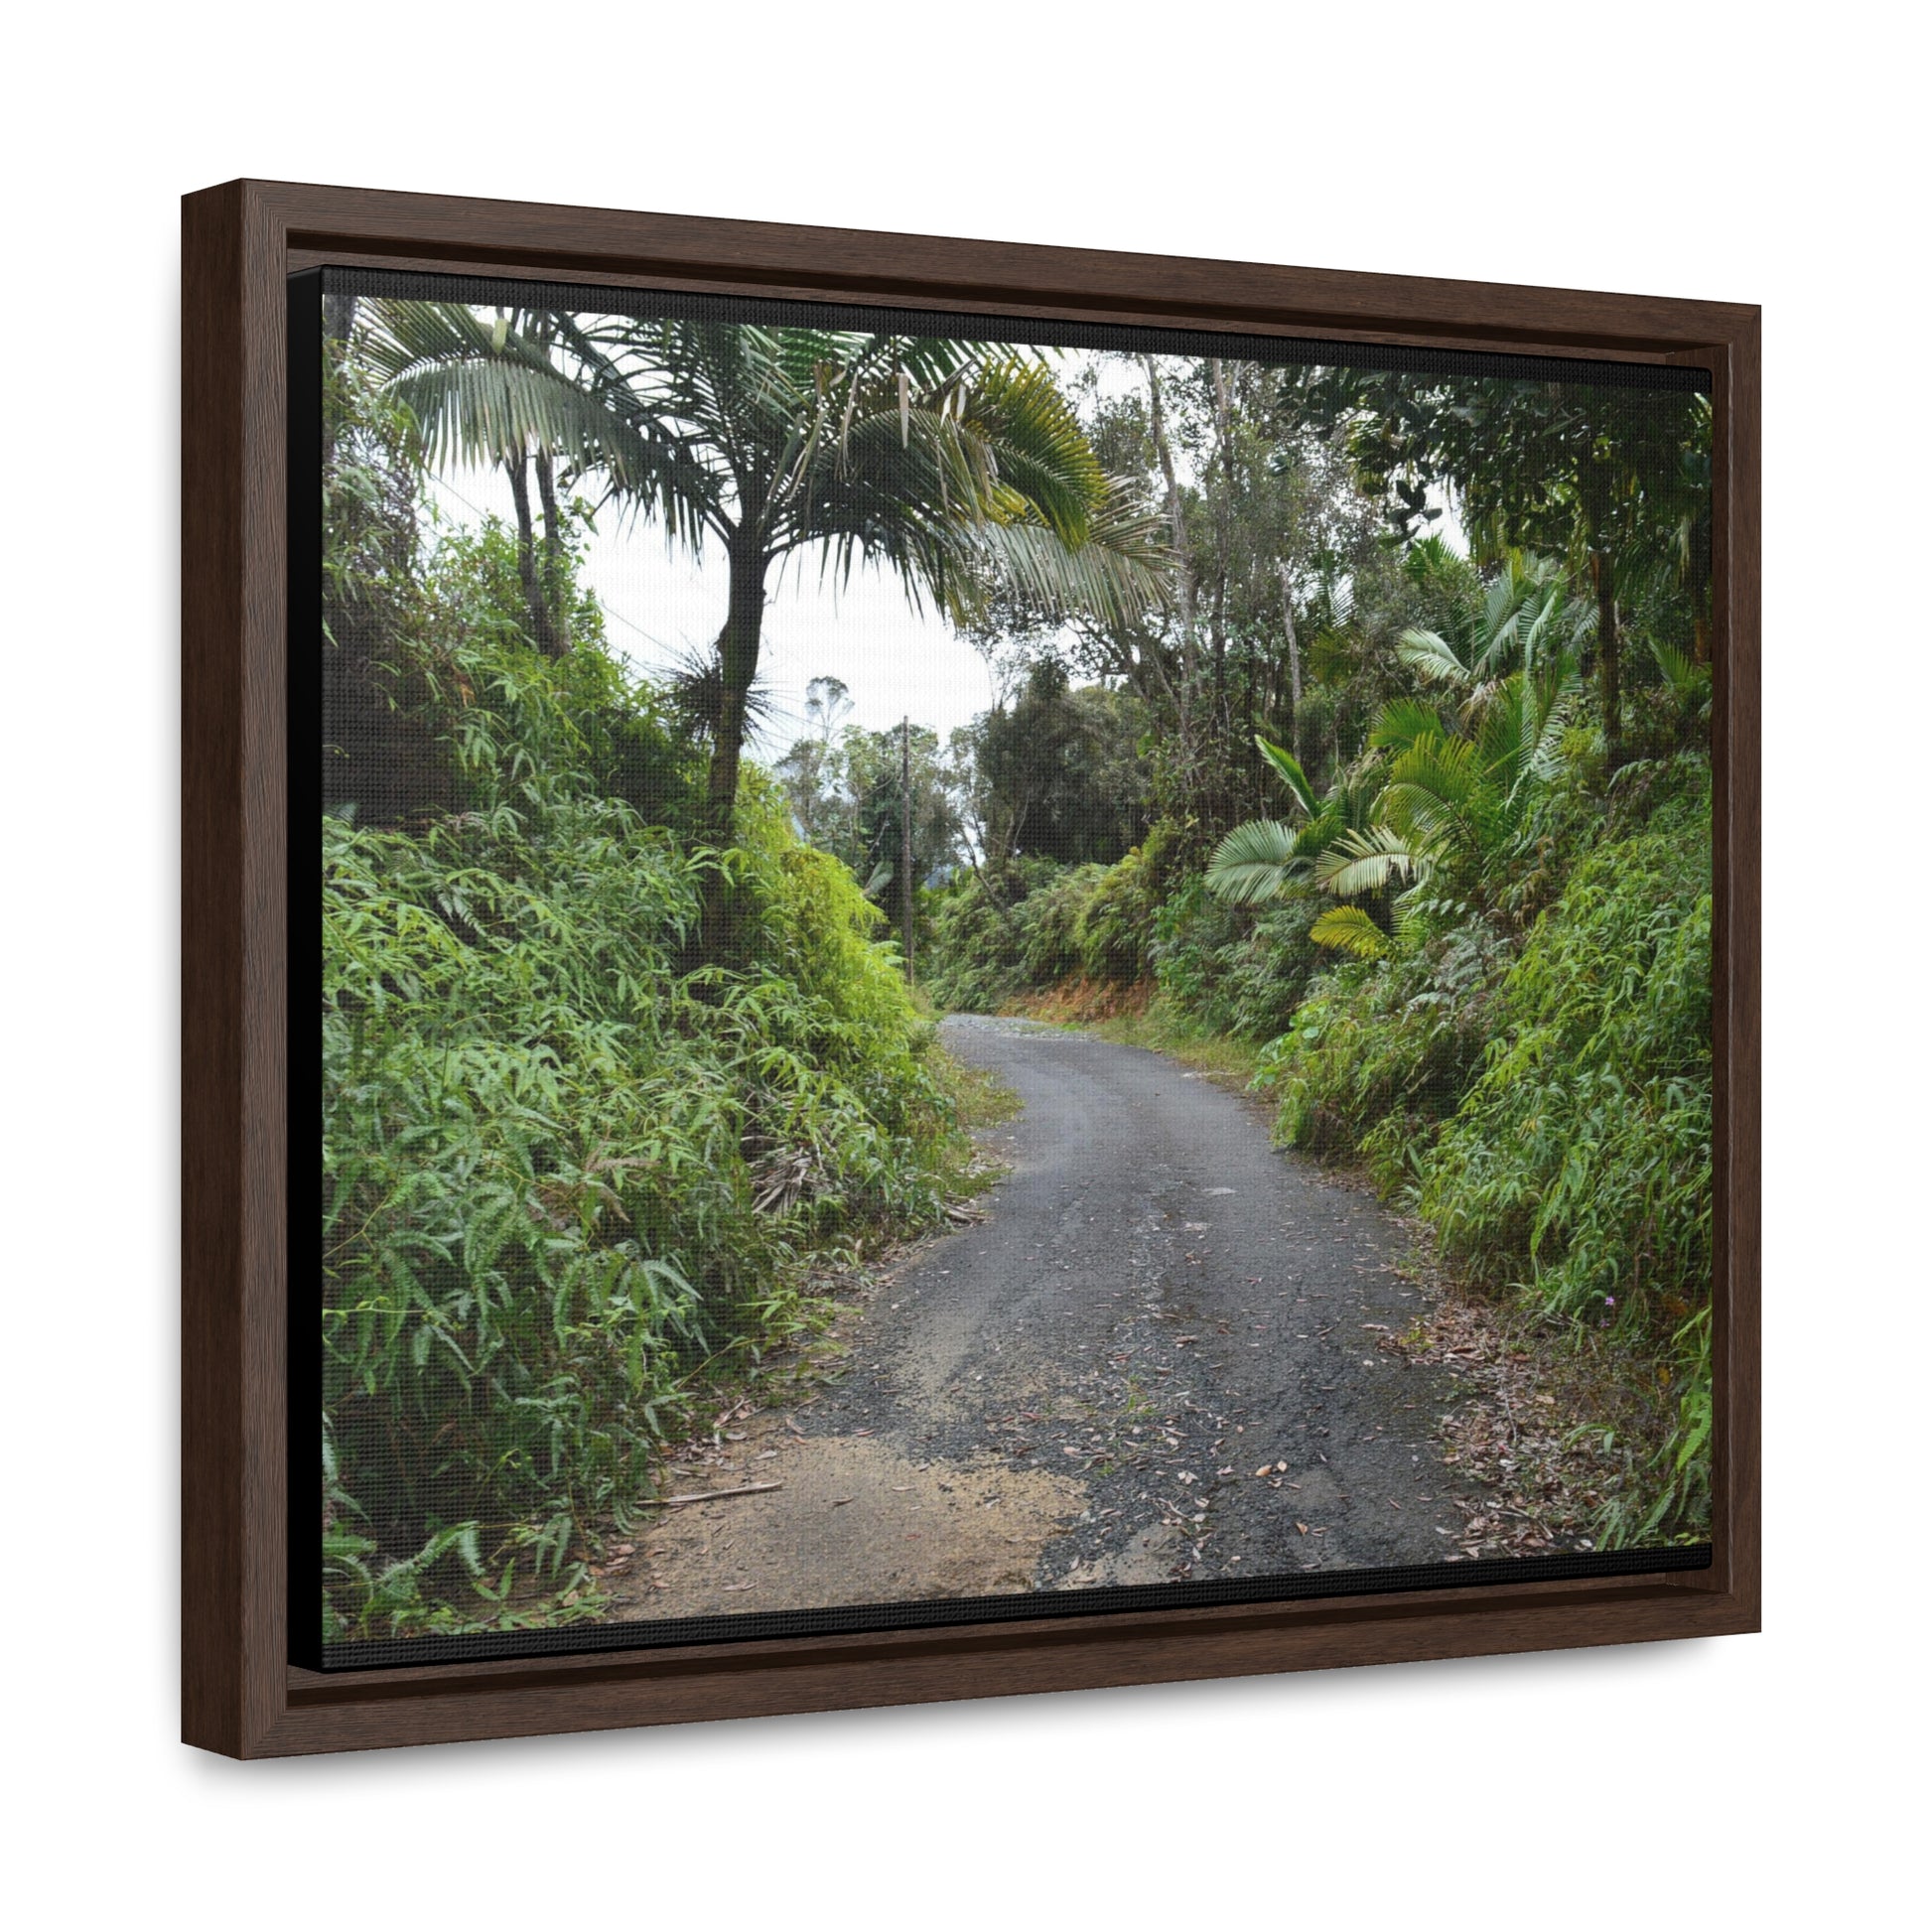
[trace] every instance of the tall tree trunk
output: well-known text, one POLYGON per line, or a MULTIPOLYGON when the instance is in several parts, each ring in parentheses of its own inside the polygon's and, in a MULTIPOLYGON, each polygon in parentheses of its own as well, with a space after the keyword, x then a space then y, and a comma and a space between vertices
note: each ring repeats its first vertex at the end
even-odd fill
POLYGON ((1219 770, 1214 787, 1216 830, 1223 829, 1233 820, 1233 722, 1228 683, 1226 615, 1231 573, 1231 528, 1234 503, 1235 470, 1232 445, 1230 399, 1224 366, 1219 357, 1208 357, 1207 365, 1214 401, 1217 464, 1223 474, 1214 500, 1215 588, 1211 623, 1211 647, 1214 729, 1220 740, 1219 770))
POLYGON ((740 531, 731 539, 728 617, 716 642, 721 688, 707 787, 707 832, 713 843, 723 849, 732 842, 749 696, 758 671, 764 601, 765 558, 756 535, 740 531))
POLYGON ((1620 691, 1620 655, 1613 559, 1607 549, 1592 549, 1588 557, 1597 608, 1596 647, 1599 701, 1603 724, 1606 774, 1614 774, 1624 761, 1620 691))
POLYGON ((1150 353, 1142 357, 1149 381, 1151 433, 1166 484, 1168 510, 1174 553, 1181 633, 1181 674, 1175 725, 1190 773, 1192 762, 1192 727, 1191 710, 1196 676, 1195 603, 1193 576, 1186 549, 1183 511, 1171 445, 1167 435, 1160 380, 1155 358, 1150 353))
MULTIPOLYGON (((322 300, 322 318, 326 366, 332 372, 338 370, 345 358, 357 304, 355 295, 324 294, 322 300)), ((323 431, 322 468, 325 476, 331 475, 334 467, 337 428, 335 411, 326 408, 323 413, 323 431)))
POLYGON ((905 716, 901 726, 901 789, 900 800, 901 834, 900 874, 905 977, 909 986, 915 982, 914 953, 914 900, 912 818, 909 749, 909 716, 905 716))
MULTIPOLYGON (((728 615, 715 646, 720 670, 720 694, 707 780, 705 831, 709 844, 722 851, 734 844, 736 802, 748 714, 748 700, 759 666, 764 597, 765 557, 756 533, 738 532, 731 538, 728 615)), ((699 948, 708 963, 736 963, 743 947, 740 920, 732 887, 720 871, 707 872, 700 911, 699 948)))
POLYGON ((549 450, 539 448, 535 456, 535 468, 544 522, 540 585, 550 634, 552 655, 562 656, 572 649, 566 594, 567 571, 562 526, 556 493, 553 459, 549 450))
POLYGON ((1279 567, 1284 623, 1290 673, 1290 699, 1291 749, 1299 764, 1303 759, 1302 715, 1303 690, 1301 657, 1298 635, 1292 611, 1290 566, 1283 562, 1279 567))
POLYGON ((510 483, 517 519, 517 568, 524 595, 532 642, 547 655, 558 655, 536 560, 535 540, 528 482, 529 458, 526 452, 503 459, 510 483))

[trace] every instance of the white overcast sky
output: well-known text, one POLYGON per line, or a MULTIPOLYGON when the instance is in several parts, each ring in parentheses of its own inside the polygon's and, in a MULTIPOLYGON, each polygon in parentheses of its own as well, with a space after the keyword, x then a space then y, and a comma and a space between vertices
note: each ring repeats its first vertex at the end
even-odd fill
MULTIPOLYGON (((913 611, 897 581, 869 568, 857 568, 844 589, 819 582, 816 559, 807 554, 768 579, 759 672, 773 703, 757 751, 766 759, 779 756, 803 732, 805 687, 814 676, 835 675, 850 688, 855 708, 850 722, 883 731, 907 715, 945 736, 994 702, 987 663, 941 618, 913 611)), ((664 669, 712 645, 724 621, 727 588, 723 552, 713 544, 700 564, 682 545, 669 552, 659 526, 632 522, 620 526, 614 504, 589 542, 585 580, 605 611, 608 642, 640 673, 664 669)), ((487 510, 513 523, 513 504, 503 472, 469 469, 432 481, 443 512, 469 523, 487 510)))

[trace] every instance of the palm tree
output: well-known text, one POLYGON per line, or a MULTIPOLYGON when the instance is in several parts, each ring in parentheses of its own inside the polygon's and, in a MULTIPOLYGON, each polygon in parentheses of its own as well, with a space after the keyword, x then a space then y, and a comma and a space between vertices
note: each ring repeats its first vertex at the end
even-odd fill
POLYGON ((1396 643, 1397 655, 1427 682, 1460 694, 1464 721, 1474 719, 1493 695, 1500 677, 1513 668, 1531 673, 1566 654, 1579 655, 1594 627, 1595 614, 1571 600, 1566 572, 1559 562, 1511 550, 1486 590, 1469 566, 1433 536, 1416 545, 1408 566, 1413 581, 1428 583, 1447 594, 1450 611, 1443 630, 1405 629, 1396 643))
POLYGON ((1265 819, 1246 822, 1224 836, 1210 859, 1204 881, 1211 892, 1231 903, 1253 905, 1281 897, 1299 884, 1312 884, 1320 857, 1345 834, 1366 829, 1377 786, 1372 774, 1359 769, 1341 774, 1324 798, 1318 796, 1300 761, 1285 749, 1257 735, 1256 746, 1287 786, 1300 824, 1265 819))
MULTIPOLYGON (((1562 745, 1581 691, 1575 659, 1566 648, 1533 672, 1519 670, 1486 687, 1482 708, 1464 734, 1426 702, 1404 697, 1384 706, 1370 734, 1371 756, 1317 802, 1302 767, 1281 748, 1258 739, 1263 755, 1283 777, 1304 816, 1299 829, 1270 820, 1237 826, 1218 846, 1206 873, 1207 888, 1230 902, 1255 904, 1303 886, 1345 900, 1428 884, 1440 875, 1481 898, 1497 859, 1522 830, 1540 790, 1562 768, 1562 745)), ((1311 939, 1371 958, 1386 949, 1386 936, 1364 907, 1330 907, 1311 928, 1311 939)), ((1457 657, 1471 671, 1477 660, 1457 657)))
POLYGON ((1452 733, 1441 717, 1411 699, 1386 705, 1371 734, 1371 743, 1393 755, 1367 832, 1346 832, 1316 859, 1311 874, 1316 885, 1342 898, 1384 890, 1398 879, 1421 886, 1446 872, 1456 887, 1483 898, 1496 861, 1522 829, 1542 786, 1557 775, 1563 761, 1563 740, 1574 714, 1581 687, 1575 658, 1566 651, 1534 672, 1515 671, 1495 685, 1466 736, 1452 733))
POLYGON ((728 559, 726 615, 715 644, 718 690, 707 788, 709 832, 720 847, 731 841, 749 696, 758 671, 767 580, 774 565, 815 555, 821 572, 844 582, 861 561, 893 571, 912 599, 962 621, 1002 582, 1050 607, 1127 621, 1164 601, 1172 567, 1156 521, 1100 466, 1046 366, 1001 345, 903 336, 677 319, 643 320, 514 312, 489 322, 457 305, 390 301, 372 305, 368 353, 394 393, 414 409, 433 453, 501 462, 530 447, 556 453, 579 475, 602 474, 612 498, 698 552, 715 543, 728 559))

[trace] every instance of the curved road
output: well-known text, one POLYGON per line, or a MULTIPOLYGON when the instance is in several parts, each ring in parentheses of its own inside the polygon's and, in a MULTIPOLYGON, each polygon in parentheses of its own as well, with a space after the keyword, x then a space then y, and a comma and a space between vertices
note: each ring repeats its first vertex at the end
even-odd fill
POLYGON ((705 1489, 768 1479, 775 1489, 664 1514, 617 1614, 657 1616, 1441 1562, 1458 1552, 1434 1426, 1450 1392, 1447 1376, 1378 1345, 1421 1312, 1421 1293, 1395 1270, 1409 1243, 1400 1222, 1364 1194, 1272 1148, 1263 1110, 1163 1055, 1030 1023, 952 1016, 942 1029, 948 1049, 1016 1088, 1024 1110, 988 1139, 1012 1172, 979 1202, 984 1219, 905 1255, 845 1333, 848 1367, 823 1394, 789 1414, 754 1416, 672 1478, 705 1489))

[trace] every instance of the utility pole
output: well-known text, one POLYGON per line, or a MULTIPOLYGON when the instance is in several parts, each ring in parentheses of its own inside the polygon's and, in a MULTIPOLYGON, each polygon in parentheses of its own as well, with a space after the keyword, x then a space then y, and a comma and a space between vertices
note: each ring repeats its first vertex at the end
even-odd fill
POLYGON ((902 717, 901 736, 901 877, 904 967, 908 986, 914 983, 914 882, 912 876, 912 812, 909 754, 909 715, 902 717))

